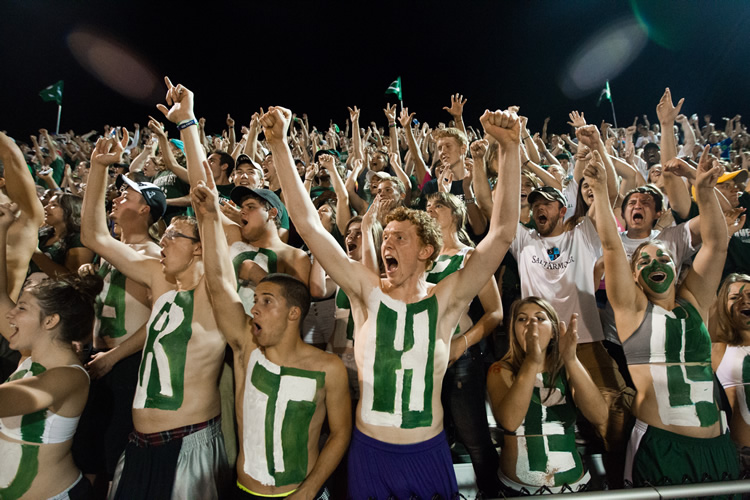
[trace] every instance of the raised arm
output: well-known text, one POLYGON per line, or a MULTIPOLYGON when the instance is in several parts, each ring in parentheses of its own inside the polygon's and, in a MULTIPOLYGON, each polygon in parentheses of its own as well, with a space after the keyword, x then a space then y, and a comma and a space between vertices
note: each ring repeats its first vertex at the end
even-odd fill
POLYGON ((417 184, 421 185, 424 181, 427 174, 427 168, 420 150, 419 146, 417 145, 411 125, 414 118, 415 113, 409 113, 408 106, 407 108, 402 109, 399 116, 399 122, 404 130, 409 151, 414 162, 417 180, 417 184))
POLYGON ((325 154, 319 157, 319 161, 321 166, 328 171, 330 180, 335 192, 337 198, 336 215, 336 221, 337 227, 341 235, 345 235, 347 225, 351 217, 351 210, 349 204, 349 196, 346 188, 341 178, 333 156, 325 154))
POLYGON ((723 266, 721 265, 726 259, 728 240, 727 225, 716 196, 714 188, 722 170, 717 161, 710 158, 708 152, 711 146, 706 146, 698 164, 695 186, 696 198, 700 212, 700 232, 702 240, 702 245, 695 258, 688 274, 678 291, 679 295, 689 299, 694 297, 694 302, 706 322, 709 309, 716 297, 716 291, 720 283, 723 266))
POLYGON ((488 233, 475 250, 463 269, 449 276, 438 284, 441 294, 446 290, 450 310, 461 309, 477 294, 500 264, 515 235, 520 215, 520 122, 515 112, 503 111, 485 112, 480 119, 486 133, 492 136, 499 144, 499 152, 498 187, 495 191, 488 233))
POLYGON ((18 207, 21 211, 21 217, 36 228, 40 227, 44 220, 44 209, 37 195, 35 184, 24 159, 23 154, 14 141, 4 133, 0 132, 0 160, 4 165, 5 188, 9 197, 18 207))
POLYGON ((203 248, 203 260, 206 280, 215 319, 219 328, 234 351, 241 349, 246 341, 254 342, 250 324, 237 290, 235 274, 221 222, 218 193, 208 164, 204 160, 204 165, 207 181, 199 181, 191 190, 192 201, 198 222, 203 248))
POLYGON ((589 148, 592 152, 597 151, 604 167, 606 172, 607 191, 610 204, 614 203, 618 196, 617 181, 617 177, 614 166, 603 142, 599 131, 597 127, 593 125, 586 125, 575 130, 580 143, 581 143, 589 148))
POLYGON ((684 98, 679 100, 676 106, 673 103, 670 89, 666 88, 664 93, 657 105, 656 110, 662 132, 660 141, 661 163, 664 164, 669 160, 677 156, 677 151, 674 132, 673 133, 675 118, 679 113, 684 102, 684 98))
POLYGON ((462 116, 464 107, 467 101, 462 94, 457 93, 451 96, 451 106, 442 108, 451 115, 455 123, 455 127, 462 131, 468 137, 462 116))
POLYGON ((166 118, 177 125, 184 145, 188 168, 189 186, 196 186, 199 180, 206 181, 206 175, 202 165, 206 158, 206 153, 200 142, 200 137, 193 108, 194 98, 193 93, 181 84, 173 85, 169 78, 165 76, 165 83, 167 87, 166 101, 170 108, 162 104, 158 104, 157 108, 164 114, 166 118))
POLYGON ((398 137, 398 124, 396 120, 396 104, 386 105, 386 108, 384 108, 384 112, 388 121, 389 139, 390 137, 389 152, 392 153, 399 154, 398 137))
POLYGON ((264 128, 265 135, 272 152, 282 190, 286 193, 287 207, 296 228, 316 258, 331 277, 351 297, 361 297, 365 284, 375 285, 379 284, 379 276, 366 271, 361 264, 350 261, 333 237, 323 228, 318 215, 298 176, 286 139, 291 113, 287 108, 272 107, 261 118, 261 124, 264 128))
POLYGON ((154 132, 158 140, 159 148, 162 154, 162 158, 167 169, 171 171, 182 181, 189 184, 188 171, 177 162, 172 152, 169 142, 167 134, 162 123, 158 122, 155 118, 149 116, 148 128, 154 132))
POLYGON ((354 106, 353 108, 349 107, 348 109, 350 116, 351 124, 353 157, 356 159, 363 159, 364 156, 363 151, 361 132, 359 123, 360 111, 358 107, 354 106))
POLYGON ((475 199, 478 207, 486 218, 491 217, 492 211, 492 194, 487 173, 486 157, 489 146, 489 141, 485 139, 481 139, 473 142, 470 146, 471 155, 474 160, 472 167, 472 181, 475 199))
MULTIPOLYGON (((633 278, 629 263, 618 231, 616 221, 608 195, 607 180, 607 174, 598 151, 593 151, 592 158, 584 172, 584 177, 593 191, 594 197, 593 206, 597 212, 596 226, 602 246, 607 282, 607 295, 616 313, 631 313, 644 308, 646 299, 644 295, 638 288, 633 278)), ((619 332, 621 340, 626 340, 622 337, 626 332, 619 332)))
POLYGON ((100 138, 97 142, 91 157, 91 164, 87 187, 82 206, 81 231, 81 243, 111 263, 116 268, 126 276, 143 285, 151 287, 153 277, 162 275, 161 265, 157 259, 145 256, 111 236, 108 229, 105 208, 108 171, 108 166, 120 160, 124 144, 112 139, 100 138))
POLYGON ((17 208, 17 204, 0 204, 0 333, 7 339, 11 333, 7 321, 6 314, 15 306, 15 302, 8 293, 9 278, 7 270, 7 235, 9 227, 15 220, 15 215, 17 208))

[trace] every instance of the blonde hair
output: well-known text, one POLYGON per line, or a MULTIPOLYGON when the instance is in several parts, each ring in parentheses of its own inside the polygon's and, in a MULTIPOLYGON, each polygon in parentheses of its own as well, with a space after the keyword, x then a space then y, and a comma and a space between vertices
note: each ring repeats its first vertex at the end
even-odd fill
POLYGON ((468 139, 464 132, 454 127, 450 127, 443 129, 439 129, 435 132, 434 137, 436 142, 443 138, 451 137, 455 139, 461 146, 468 146, 468 139))
POLYGON ((424 245, 432 245, 433 251, 428 260, 433 263, 440 253, 443 244, 441 232, 440 228, 436 221, 425 212, 420 210, 410 209, 400 206, 389 212, 385 220, 386 226, 393 221, 397 222, 408 221, 414 225, 418 236, 424 245))

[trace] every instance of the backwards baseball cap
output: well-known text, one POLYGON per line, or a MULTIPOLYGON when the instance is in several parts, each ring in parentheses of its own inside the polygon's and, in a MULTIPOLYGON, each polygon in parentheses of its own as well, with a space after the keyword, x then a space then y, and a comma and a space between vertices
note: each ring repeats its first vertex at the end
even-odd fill
POLYGON ((154 184, 149 182, 136 182, 121 174, 116 180, 116 187, 120 189, 123 183, 142 195, 149 208, 154 221, 158 221, 165 214, 167 207, 166 196, 160 188, 154 184))
POLYGON ((249 196, 261 199, 267 202, 281 214, 283 205, 280 199, 273 191, 266 189, 251 189, 244 186, 237 186, 230 192, 230 198, 237 206, 241 206, 243 200, 249 196))
POLYGON ((564 196, 560 191, 555 188, 551 186, 543 186, 532 191, 528 196, 528 202, 531 206, 536 201, 542 198, 548 201, 557 201, 563 205, 561 206, 567 206, 567 201, 564 196))
POLYGON ((653 142, 648 142, 643 148, 644 150, 652 148, 654 148, 658 150, 660 150, 660 147, 657 143, 653 142))

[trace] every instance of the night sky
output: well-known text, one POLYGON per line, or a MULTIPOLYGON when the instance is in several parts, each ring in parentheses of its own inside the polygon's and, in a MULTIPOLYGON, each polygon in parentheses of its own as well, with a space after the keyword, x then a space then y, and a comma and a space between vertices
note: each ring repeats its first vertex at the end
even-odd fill
POLYGON ((441 110, 455 91, 468 97, 464 118, 475 126, 483 109, 519 105, 532 130, 539 130, 545 116, 551 116, 550 130, 567 133, 567 111, 582 109, 590 122, 613 121, 609 103, 595 106, 605 79, 609 78, 619 126, 630 124, 634 116, 646 113, 656 122, 655 106, 667 85, 675 98, 686 97, 683 113, 712 113, 717 124, 722 116, 749 115, 747 91, 750 74, 750 2, 575 1, 473 2, 200 2, 201 9, 192 9, 187 2, 105 2, 2 0, 0 7, 0 128, 22 139, 42 126, 54 131, 58 106, 41 100, 37 92, 61 79, 65 82, 61 130, 102 130, 102 125, 144 125, 164 95, 161 79, 165 74, 196 92, 196 115, 206 117, 208 132, 219 132, 229 111, 240 126, 249 122, 250 114, 261 106, 283 105, 300 114, 307 113, 313 125, 327 129, 329 118, 343 126, 350 105, 362 107, 362 121, 386 125, 382 107, 389 99, 383 92, 396 77, 402 76, 405 103, 420 121, 448 121, 449 115, 441 110))

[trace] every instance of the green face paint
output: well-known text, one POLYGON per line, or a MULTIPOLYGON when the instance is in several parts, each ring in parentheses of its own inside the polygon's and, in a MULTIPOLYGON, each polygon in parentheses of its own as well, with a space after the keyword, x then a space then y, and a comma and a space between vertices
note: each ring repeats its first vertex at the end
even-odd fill
MULTIPOLYGON (((674 269, 666 263, 663 263, 656 260, 654 260, 640 268, 639 273, 642 277, 647 287, 656 293, 663 293, 668 290, 673 281, 675 276, 674 269), (665 276, 663 280, 659 281, 652 280, 650 276, 658 272, 664 273, 665 276)), ((661 257, 666 255, 662 250, 658 249, 656 253, 657 257, 661 257)), ((648 253, 642 251, 641 258, 647 259, 650 257, 648 253)))

